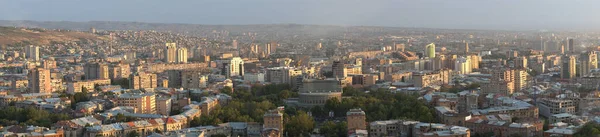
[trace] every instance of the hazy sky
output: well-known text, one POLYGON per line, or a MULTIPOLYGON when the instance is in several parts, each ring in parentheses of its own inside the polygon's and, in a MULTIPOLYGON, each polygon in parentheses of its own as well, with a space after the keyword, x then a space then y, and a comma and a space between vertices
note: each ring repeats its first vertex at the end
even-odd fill
POLYGON ((0 0, 0 20, 28 20, 51 21, 126 21, 172 23, 213 24, 272 24, 285 23, 308 24, 348 25, 442 28, 491 29, 524 30, 541 29, 562 30, 571 29, 578 30, 593 29, 600 30, 600 0, 0 0))

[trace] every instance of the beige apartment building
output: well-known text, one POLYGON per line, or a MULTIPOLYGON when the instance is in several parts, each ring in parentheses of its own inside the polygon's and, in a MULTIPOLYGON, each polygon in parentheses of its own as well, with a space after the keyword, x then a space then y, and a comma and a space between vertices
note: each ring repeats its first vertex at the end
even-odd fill
POLYGON ((48 93, 52 92, 51 79, 50 72, 48 69, 40 68, 33 68, 35 69, 31 69, 31 71, 28 76, 29 80, 28 84, 30 92, 35 93, 48 93))
POLYGON ((347 113, 347 125, 348 131, 361 130, 367 130, 366 116, 365 112, 360 109, 350 109, 347 113))
POLYGON ((73 93, 82 92, 82 91, 84 88, 91 92, 92 91, 94 91, 95 87, 95 85, 109 85, 111 84, 111 80, 109 79, 98 79, 96 80, 90 80, 73 82, 69 82, 67 85, 67 93, 73 93))
POLYGON ((137 73, 131 74, 129 78, 129 88, 132 89, 155 88, 156 88, 158 84, 157 83, 157 75, 152 73, 138 72, 137 73))
POLYGON ((270 110, 264 114, 263 117, 263 122, 264 120, 263 127, 263 131, 266 130, 273 129, 279 131, 279 135, 277 136, 282 136, 281 134, 283 130, 284 126, 283 121, 283 114, 277 110, 270 110))
POLYGON ((116 106, 125 106, 132 107, 135 109, 135 113, 151 114, 155 114, 157 113, 156 108, 156 98, 154 94, 150 93, 125 93, 118 96, 116 106))

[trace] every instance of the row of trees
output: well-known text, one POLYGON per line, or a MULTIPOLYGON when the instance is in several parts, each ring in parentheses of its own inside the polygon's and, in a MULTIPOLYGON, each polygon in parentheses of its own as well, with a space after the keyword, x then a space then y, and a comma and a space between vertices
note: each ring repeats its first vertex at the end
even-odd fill
POLYGON ((0 113, 0 124, 4 126, 15 125, 20 124, 40 126, 46 127, 50 127, 54 123, 61 120, 67 120, 72 118, 68 115, 59 113, 51 113, 47 111, 32 107, 25 108, 21 108, 13 106, 4 108, 0 113))

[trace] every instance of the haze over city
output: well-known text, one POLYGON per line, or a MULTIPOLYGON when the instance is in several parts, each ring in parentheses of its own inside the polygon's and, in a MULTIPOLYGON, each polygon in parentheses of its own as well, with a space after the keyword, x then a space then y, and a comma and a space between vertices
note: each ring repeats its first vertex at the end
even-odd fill
POLYGON ((424 28, 473 29, 526 30, 575 30, 579 31, 592 29, 599 30, 600 18, 597 8, 600 2, 596 0, 575 0, 571 1, 557 0, 377 0, 373 1, 357 0, 257 0, 186 0, 178 2, 158 0, 106 0, 96 1, 74 0, 8 0, 0 2, 0 19, 5 20, 65 21, 120 21, 137 22, 170 23, 207 24, 217 25, 272 24, 289 24, 340 25, 363 26, 411 27, 424 28))
POLYGON ((600 136, 600 57, 600 0, 309 0, 33 0, 0 0, 0 137, 370 137, 585 137, 600 136))

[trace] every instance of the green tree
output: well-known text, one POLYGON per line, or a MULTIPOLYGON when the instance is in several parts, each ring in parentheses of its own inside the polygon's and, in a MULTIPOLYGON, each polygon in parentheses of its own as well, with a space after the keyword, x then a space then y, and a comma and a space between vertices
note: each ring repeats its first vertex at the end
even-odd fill
POLYGON ((285 133, 290 136, 306 136, 310 134, 314 127, 314 122, 312 117, 308 116, 308 114, 307 113, 303 111, 299 111, 298 114, 299 115, 291 116, 285 125, 285 133))
POLYGON ((136 131, 131 131, 133 132, 129 132, 127 135, 127 137, 138 137, 141 135, 136 131))
POLYGON ((589 122, 583 126, 578 132, 574 134, 574 137, 584 137, 599 136, 600 134, 600 125, 593 122, 589 122))
POLYGON ((230 87, 226 87, 228 86, 224 87, 218 91, 220 91, 220 93, 226 94, 232 96, 233 96, 233 89, 230 87))
POLYGON ((337 137, 347 136, 347 123, 345 122, 335 123, 331 121, 326 121, 328 122, 324 122, 322 126, 320 127, 319 131, 321 135, 326 136, 339 136, 337 137))
POLYGON ((193 121, 190 121, 190 127, 195 127, 203 125, 202 124, 202 123, 199 117, 195 117, 191 120, 193 121))

